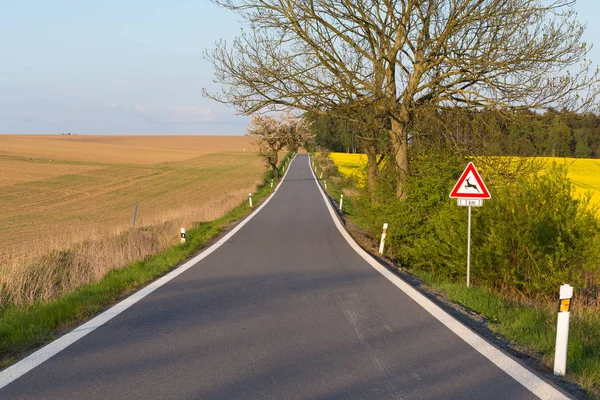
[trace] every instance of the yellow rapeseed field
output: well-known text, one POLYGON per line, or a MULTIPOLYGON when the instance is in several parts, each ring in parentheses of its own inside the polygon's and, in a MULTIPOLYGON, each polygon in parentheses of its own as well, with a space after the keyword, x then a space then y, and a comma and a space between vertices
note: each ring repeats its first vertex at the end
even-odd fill
MULTIPOLYGON (((538 157, 541 161, 554 162, 566 165, 568 169, 568 176, 571 180, 575 188, 575 196, 583 196, 589 191, 592 195, 591 201, 593 204, 600 205, 600 159, 553 158, 538 157)), ((358 181, 359 185, 363 185, 366 181, 366 167, 367 159, 365 154, 330 153, 330 156, 337 166, 341 174, 347 177, 355 177, 358 181)))
POLYGON ((568 169, 568 176, 575 187, 575 195, 582 196, 589 192, 592 194, 591 203, 593 204, 600 205, 600 159, 588 159, 566 158, 561 159, 555 158, 540 158, 550 162, 554 161, 559 164, 564 164, 568 169))
POLYGON ((341 153, 331 152, 330 157, 334 162, 340 172, 344 177, 357 179, 359 185, 362 186, 366 183, 366 173, 367 157, 363 154, 357 154, 341 153))

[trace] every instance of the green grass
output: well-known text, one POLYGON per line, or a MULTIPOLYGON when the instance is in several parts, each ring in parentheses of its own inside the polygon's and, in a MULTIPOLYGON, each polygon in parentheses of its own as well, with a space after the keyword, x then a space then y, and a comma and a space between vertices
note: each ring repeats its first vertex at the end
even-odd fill
MULTIPOLYGON (((111 271, 98 283, 85 286, 54 301, 46 303, 39 303, 24 307, 0 308, 0 367, 6 367, 25 352, 35 348, 53 339, 62 332, 92 317, 127 295, 144 286, 153 280, 165 274, 184 261, 190 258, 230 225, 251 213, 246 201, 218 220, 197 224, 187 232, 186 242, 166 250, 118 270, 111 271)), ((270 187, 272 172, 265 175, 265 182, 253 196, 255 208, 273 191, 270 187)), ((281 161, 281 166, 290 158, 288 154, 281 161)))
MULTIPOLYGON (((431 273, 413 268, 409 271, 419 278, 431 289, 449 300, 477 313, 485 318, 488 328, 511 342, 518 350, 539 355, 543 365, 551 371, 553 367, 556 333, 557 304, 523 304, 482 287, 473 287, 467 288, 464 282, 452 282, 431 273)), ((576 298, 571 316, 567 365, 567 376, 575 381, 585 389, 592 398, 600 398, 600 316, 597 309, 578 307, 576 298)), ((332 177, 340 173, 325 167, 323 180, 327 179, 329 193, 335 198, 339 198, 340 188, 336 186, 332 177)), ((351 208, 344 215, 359 227, 365 226, 363 219, 351 208)), ((352 198, 345 198, 343 202, 351 207, 352 198)), ((319 172, 324 169, 318 164, 316 168, 319 172)), ((345 185, 352 180, 342 180, 345 185)))
MULTIPOLYGON (((436 291, 444 294, 448 299, 480 314, 486 317, 488 327, 513 343, 541 355, 542 363, 551 370, 553 366, 556 336, 557 305, 526 305, 500 297, 485 288, 473 287, 469 288, 463 283, 448 282, 423 271, 413 270, 412 272, 436 291)), ((594 310, 578 309, 576 302, 571 315, 567 364, 567 375, 574 379, 593 396, 600 397, 600 318, 594 310)))

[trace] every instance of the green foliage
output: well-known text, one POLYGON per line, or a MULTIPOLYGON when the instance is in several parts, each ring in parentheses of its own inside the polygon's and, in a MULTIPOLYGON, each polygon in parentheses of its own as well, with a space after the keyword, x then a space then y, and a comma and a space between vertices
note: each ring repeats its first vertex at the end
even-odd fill
MULTIPOLYGON (((579 114, 562 111, 550 110, 542 115, 527 110, 508 114, 493 110, 472 111, 457 107, 426 112, 426 116, 417 114, 414 123, 413 139, 417 141, 438 140, 442 137, 450 143, 454 143, 455 151, 462 151, 467 154, 477 155, 548 156, 588 158, 600 158, 600 115, 592 114, 579 114)), ((313 123, 311 129, 315 134, 316 144, 337 152, 366 152, 361 143, 361 133, 353 126, 331 114, 314 114, 306 113, 305 118, 313 123)), ((384 139, 382 144, 378 144, 379 152, 387 152, 384 139)), ((378 129, 382 126, 375 124, 378 129)))
POLYGON ((596 244, 600 236, 599 223, 587 200, 580 201, 572 198, 573 189, 564 166, 553 165, 546 173, 535 173, 518 177, 513 181, 499 182, 496 189, 497 196, 478 211, 474 233, 476 273, 482 281, 497 287, 514 289, 530 297, 555 295, 558 285, 569 282, 579 289, 600 283, 594 280, 600 256, 596 244))
MULTIPOLYGON (((577 288, 586 290, 599 285, 597 267, 600 262, 600 252, 597 245, 600 235, 600 225, 592 208, 586 200, 581 201, 572 198, 572 188, 564 167, 555 165, 543 172, 530 172, 524 175, 504 176, 489 168, 485 177, 493 197, 480 208, 473 208, 471 280, 477 285, 520 294, 532 298, 548 298, 554 295, 559 285, 568 281, 577 288)), ((456 201, 447 196, 466 164, 466 160, 450 154, 437 153, 417 155, 412 162, 413 173, 408 182, 409 197, 401 202, 394 197, 393 171, 381 171, 376 201, 371 204, 365 196, 358 203, 362 213, 368 216, 371 234, 378 235, 384 222, 389 222, 386 252, 404 265, 431 272, 454 281, 463 281, 466 275, 467 209, 456 205, 456 201)))

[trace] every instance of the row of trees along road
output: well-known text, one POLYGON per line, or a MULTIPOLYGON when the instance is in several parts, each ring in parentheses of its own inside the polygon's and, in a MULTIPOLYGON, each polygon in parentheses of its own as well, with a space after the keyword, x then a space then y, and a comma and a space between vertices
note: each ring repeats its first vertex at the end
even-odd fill
POLYGON ((305 146, 308 142, 312 141, 313 135, 305 121, 290 114, 280 114, 278 118, 266 115, 254 115, 250 123, 247 134, 256 138, 255 142, 258 153, 265 162, 266 166, 272 170, 276 179, 279 180, 280 174, 277 166, 279 157, 279 152, 286 148, 291 152, 295 152, 301 146, 305 146))
POLYGON ((590 47, 581 41, 585 27, 579 23, 571 0, 333 0, 212 0, 217 4, 238 14, 249 27, 229 45, 223 41, 204 56, 215 68, 215 82, 222 84, 223 89, 217 93, 204 92, 206 96, 233 106, 242 114, 287 109, 334 116, 361 130, 368 139, 385 133, 396 174, 396 196, 406 198, 406 181, 410 173, 408 151, 410 136, 422 115, 438 116, 445 110, 458 108, 474 112, 486 109, 508 116, 523 110, 543 112, 552 107, 572 112, 592 110, 599 88, 600 74, 586 58, 590 47))

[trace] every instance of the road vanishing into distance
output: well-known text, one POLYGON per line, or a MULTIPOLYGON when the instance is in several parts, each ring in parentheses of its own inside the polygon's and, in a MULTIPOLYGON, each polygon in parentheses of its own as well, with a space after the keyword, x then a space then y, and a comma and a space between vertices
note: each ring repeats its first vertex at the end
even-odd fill
POLYGON ((285 178, 273 197, 232 235, 225 236, 202 260, 192 260, 183 272, 163 280, 164 284, 118 311, 111 310, 70 333, 77 338, 54 345, 61 350, 41 350, 0 374, 0 399, 396 399, 501 399, 566 398, 564 394, 448 316, 433 304, 426 305, 397 278, 368 262, 345 238, 312 173, 308 156, 300 154, 294 159, 285 178))

